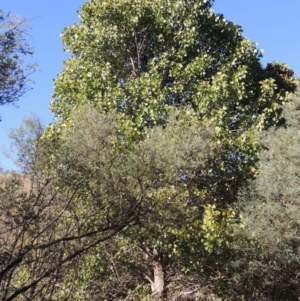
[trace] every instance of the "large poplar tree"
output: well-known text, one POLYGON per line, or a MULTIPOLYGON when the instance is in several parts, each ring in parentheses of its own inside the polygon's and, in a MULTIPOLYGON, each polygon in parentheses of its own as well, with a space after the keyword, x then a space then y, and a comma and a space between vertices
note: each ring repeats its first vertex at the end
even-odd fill
MULTIPOLYGON (((87 179, 88 186, 95 187, 85 193, 88 200, 101 184, 101 177, 107 177, 101 170, 101 152, 94 151, 88 152, 90 145, 97 144, 97 122, 82 113, 90 106, 94 107, 100 116, 112 116, 117 125, 110 144, 117 165, 119 158, 125 161, 113 173, 118 176, 124 171, 124 183, 134 188, 126 190, 126 198, 135 200, 135 189, 142 193, 141 205, 149 214, 142 218, 138 228, 128 228, 106 246, 100 247, 90 258, 82 262, 83 269, 87 270, 86 279, 96 278, 90 266, 102 265, 103 269, 96 276, 103 280, 94 290, 103 298, 114 300, 118 298, 131 298, 130 291, 148 290, 160 298, 199 295, 203 286, 213 284, 217 293, 218 287, 216 279, 220 266, 230 258, 230 241, 221 233, 234 214, 230 207, 237 200, 238 190, 248 179, 255 178, 258 146, 253 132, 284 124, 281 118, 281 105, 288 100, 288 94, 296 89, 292 71, 285 64, 271 63, 264 67, 260 61, 261 54, 254 43, 243 37, 241 27, 229 21, 212 10, 213 1, 199 0, 89 0, 80 10, 80 23, 66 27, 62 35, 64 49, 72 54, 64 65, 64 69, 55 80, 55 89, 51 108, 58 119, 57 124, 49 127, 44 137, 58 147, 53 151, 49 169, 62 185, 66 181, 72 181, 72 176, 87 179), (194 134, 198 132, 199 145, 193 146, 194 134), (150 172, 157 171, 157 179, 150 172), (103 262, 103 258, 109 259, 109 264, 103 262), (161 161, 162 168, 154 165, 161 161), (197 160, 197 150, 202 160, 197 160), (84 142, 79 148, 75 144, 84 142), (129 278, 130 282, 119 280, 129 278), (154 192, 147 193, 150 187, 154 192)), ((82 286, 87 288, 91 284, 88 280, 82 286)), ((118 184, 109 188, 118 191, 118 184)))
POLYGON ((255 44, 243 37, 241 27, 225 19, 222 15, 214 13, 212 9, 212 1, 194 0, 114 1, 92 0, 83 5, 79 14, 81 22, 65 28, 62 37, 65 50, 72 54, 65 63, 63 72, 56 78, 54 98, 50 108, 62 120, 69 120, 71 109, 86 103, 91 103, 102 112, 115 111, 119 113, 125 132, 132 136, 140 134, 145 127, 164 122, 170 107, 191 108, 197 118, 214 123, 227 131, 242 131, 256 124, 262 128, 275 124, 279 120, 280 104, 286 100, 286 92, 295 90, 295 85, 291 79, 293 73, 285 65, 272 63, 263 68, 260 62, 261 53, 257 49, 255 44))

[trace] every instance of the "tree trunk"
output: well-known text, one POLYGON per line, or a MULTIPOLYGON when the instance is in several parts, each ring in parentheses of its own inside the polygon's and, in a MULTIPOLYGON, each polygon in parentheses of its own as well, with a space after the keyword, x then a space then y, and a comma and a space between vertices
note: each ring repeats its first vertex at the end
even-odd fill
POLYGON ((165 286, 164 279, 164 272, 163 267, 160 261, 154 261, 153 264, 154 279, 152 288, 152 292, 156 295, 158 296, 162 296, 164 291, 165 286))
POLYGON ((153 275, 152 279, 146 275, 146 279, 150 282, 152 294, 158 298, 159 299, 162 297, 165 289, 165 279, 164 270, 161 258, 158 252, 154 248, 152 255, 153 260, 152 263, 153 275))

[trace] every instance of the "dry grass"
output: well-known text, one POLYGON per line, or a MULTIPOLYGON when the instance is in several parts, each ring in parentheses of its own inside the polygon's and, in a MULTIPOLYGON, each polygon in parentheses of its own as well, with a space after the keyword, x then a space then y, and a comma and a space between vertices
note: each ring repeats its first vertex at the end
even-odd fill
POLYGON ((31 189, 31 182, 29 178, 24 175, 15 174, 7 173, 3 173, 5 174, 0 174, 0 188, 4 188, 3 187, 5 183, 6 182, 14 177, 17 177, 22 183, 23 188, 24 192, 29 192, 31 189))

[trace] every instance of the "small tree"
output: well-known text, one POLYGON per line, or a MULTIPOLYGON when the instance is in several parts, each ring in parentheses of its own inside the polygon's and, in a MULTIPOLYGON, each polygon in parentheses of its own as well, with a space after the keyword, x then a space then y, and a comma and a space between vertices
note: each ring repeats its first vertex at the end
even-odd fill
POLYGON ((228 293, 233 295, 238 294, 250 300, 297 300, 300 296, 299 284, 300 278, 300 204, 299 200, 300 194, 300 182, 299 171, 300 153, 299 148, 300 138, 299 134, 300 120, 299 108, 300 104, 300 96, 299 91, 292 97, 291 102, 283 106, 283 116, 286 120, 286 127, 273 128, 260 135, 261 151, 259 155, 259 169, 256 179, 248 184, 242 191, 236 208, 241 214, 244 226, 235 230, 236 239, 233 250, 237 257, 231 262, 232 266, 230 270, 236 277, 229 282, 228 293))
MULTIPOLYGON (((140 215, 135 226, 127 227, 112 239, 94 249, 79 263, 85 276, 79 277, 77 267, 66 279, 66 286, 73 287, 74 283, 83 290, 81 295, 73 294, 71 299, 82 300, 87 297, 106 300, 146 298, 146 295, 138 295, 143 292, 152 298, 174 298, 181 295, 186 296, 208 292, 209 288, 202 288, 210 283, 209 276, 215 273, 216 262, 222 263, 226 259, 227 242, 224 233, 233 216, 233 212, 229 208, 217 210, 214 206, 207 205, 210 199, 205 188, 200 188, 197 178, 200 169, 206 167, 208 157, 213 144, 213 129, 206 127, 199 128, 199 123, 192 124, 177 112, 170 118, 166 126, 157 126, 147 130, 146 137, 129 148, 127 144, 123 143, 124 137, 119 134, 119 126, 114 114, 100 114, 89 106, 84 106, 74 111, 69 125, 60 130, 60 143, 55 145, 52 155, 51 166, 48 165, 49 175, 55 178, 57 185, 63 189, 79 183, 78 189, 83 197, 78 199, 76 209, 77 215, 87 215, 89 211, 100 206, 113 206, 117 203, 121 204, 128 202, 138 205, 144 215, 140 215)), ((92 221, 86 226, 93 228, 96 221, 92 221)))
MULTIPOLYGON (((25 174, 6 174, 1 176, 0 191, 0 299, 4 301, 15 300, 53 300, 54 296, 64 291, 63 282, 69 268, 76 263, 81 256, 102 242, 110 238, 122 229, 137 222, 138 218, 143 216, 138 203, 125 200, 121 203, 116 200, 114 204, 101 201, 104 194, 97 194, 92 200, 87 198, 86 184, 88 178, 84 175, 76 181, 69 182, 65 181, 63 187, 45 175, 41 167, 47 153, 39 138, 42 127, 39 121, 35 119, 26 119, 24 127, 11 132, 11 136, 17 149, 18 161, 23 168, 25 174)), ((107 187, 111 187, 113 179, 107 178, 107 187)), ((109 172, 109 162, 107 162, 107 172, 109 172)), ((68 294, 63 297, 66 300, 68 294)))
POLYGON ((16 102, 29 88, 28 82, 29 76, 34 70, 35 65, 29 65, 25 66, 23 60, 24 56, 33 54, 31 47, 28 44, 25 38, 26 32, 28 28, 28 21, 19 19, 18 17, 11 14, 5 15, 5 13, 0 10, 0 105, 3 105, 16 102))

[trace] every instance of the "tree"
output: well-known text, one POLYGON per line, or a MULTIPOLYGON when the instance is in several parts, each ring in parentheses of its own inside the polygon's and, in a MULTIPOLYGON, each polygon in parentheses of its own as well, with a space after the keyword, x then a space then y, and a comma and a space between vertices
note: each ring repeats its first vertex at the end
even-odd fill
MULTIPOLYGON (((137 202, 142 191, 142 206, 148 214, 139 220, 139 227, 127 227, 107 245, 109 252, 102 246, 83 263, 83 268, 90 264, 105 264, 101 259, 97 261, 97 257, 110 259, 110 270, 98 277, 105 280, 97 290, 105 294, 98 298, 133 298, 128 291, 151 291, 149 298, 175 298, 176 294, 188 296, 200 294, 203 287, 211 285, 218 293, 222 291, 222 282, 219 278, 220 268, 231 257, 230 236, 225 235, 227 227, 235 215, 231 207, 237 201, 239 189, 248 179, 255 178, 259 149, 255 132, 285 123, 281 118, 282 104, 288 101, 288 93, 294 91, 296 87, 292 72, 285 64, 271 63, 264 67, 260 63, 260 53, 252 42, 244 38, 240 27, 212 11, 212 1, 197 0, 155 1, 123 0, 111 1, 91 0, 83 5, 80 12, 81 23, 66 27, 63 33, 64 48, 72 53, 55 82, 54 98, 51 107, 59 122, 47 128, 44 138, 49 145, 55 145, 48 163, 49 174, 62 184, 84 176, 89 179, 86 186, 81 187, 89 198, 97 191, 108 190, 102 180, 117 175, 125 197, 137 202), (103 173, 101 158, 106 158, 108 153, 99 151, 98 144, 102 145, 103 138, 97 134, 98 123, 108 131, 114 173, 103 173), (108 125, 99 122, 90 110, 83 119, 76 113, 90 106, 94 107, 103 119, 106 113, 108 125), (133 266, 137 277, 130 274, 131 283, 121 282, 130 271, 133 266), (114 264, 120 268, 120 274, 115 273, 114 264), (146 193, 151 187, 154 191, 150 196, 146 193), (173 168, 181 164, 176 174, 173 168), (78 141, 84 144, 78 147, 78 141)), ((89 283, 91 269, 87 269, 87 283, 89 283)))
MULTIPOLYGON (((280 122, 281 104, 287 101, 286 95, 296 88, 292 72, 285 64, 271 63, 264 68, 260 62, 260 53, 256 48, 255 44, 244 38, 240 27, 224 19, 223 15, 215 14, 212 9, 212 1, 195 0, 167 1, 103 1, 97 0, 88 2, 82 6, 80 14, 81 22, 68 27, 64 31, 62 37, 65 50, 70 52, 71 56, 65 63, 64 71, 55 79, 55 89, 51 109, 59 120, 57 125, 49 128, 49 133, 59 132, 60 127, 68 124, 71 119, 72 109, 90 103, 102 113, 117 112, 120 128, 120 134, 127 138, 123 140, 130 144, 144 138, 146 128, 164 124, 174 109, 189 114, 189 122, 199 122, 201 126, 214 126, 217 143, 209 164, 215 175, 213 184, 211 175, 200 181, 210 188, 212 198, 223 204, 235 201, 237 188, 244 179, 252 177, 256 159, 256 148, 253 136, 253 130, 266 128, 280 122)), ((206 170, 202 175, 208 175, 206 170)))
POLYGON ((3 105, 16 102, 29 88, 28 82, 30 74, 33 72, 35 66, 29 64, 25 67, 23 60, 24 56, 33 54, 31 47, 28 44, 25 37, 28 26, 28 21, 19 19, 18 17, 11 14, 5 15, 5 13, 0 10, 0 105, 3 105))
POLYGON ((107 2, 99 1, 90 1, 83 5, 80 13, 81 23, 66 27, 62 36, 65 49, 73 54, 65 63, 65 68, 55 81, 54 100, 51 107, 56 116, 65 121, 69 119, 71 109, 90 102, 102 112, 117 111, 124 126, 124 132, 134 131, 140 134, 144 127, 163 122, 170 107, 192 107, 197 118, 212 122, 231 132, 245 129, 258 124, 264 128, 278 122, 280 109, 278 105, 284 102, 287 91, 291 92, 296 88, 292 78, 293 72, 282 64, 272 63, 263 68, 259 62, 260 53, 252 42, 242 37, 241 28, 212 11, 212 1, 195 0, 191 1, 119 1, 107 2))
MULTIPOLYGON (((121 204, 117 198, 120 193, 117 189, 106 193, 111 193, 111 197, 99 192, 93 199, 86 197, 86 192, 83 188, 87 181, 85 175, 75 183, 75 180, 70 186, 65 181, 63 187, 59 187, 54 180, 46 176, 41 167, 46 153, 40 138, 42 130, 41 123, 36 119, 25 119, 24 126, 10 133, 17 151, 17 163, 21 164, 24 174, 9 174, 1 175, 0 190, 0 297, 2 301, 17 300, 53 300, 54 296, 60 295, 63 290, 62 284, 68 272, 88 250, 93 248, 114 235, 123 228, 134 224, 144 214, 139 208, 139 202, 132 202, 132 200, 124 200, 121 204), (115 203, 107 203, 101 199, 106 197, 109 199, 116 198, 115 203)), ((111 187, 115 178, 107 178, 106 186, 111 187)), ((106 172, 109 172, 110 162, 106 162, 106 172)), ((68 294, 63 297, 66 300, 68 294)))
MULTIPOLYGON (((226 247, 222 232, 226 227, 232 216, 229 210, 216 210, 210 206, 206 206, 207 202, 205 192, 198 189, 194 177, 198 168, 206 163, 206 157, 212 145, 212 130, 208 128, 199 129, 198 124, 191 125, 181 116, 173 115, 166 126, 157 126, 148 130, 146 139, 135 143, 129 150, 127 145, 120 143, 116 152, 114 148, 115 136, 119 131, 116 119, 111 114, 103 115, 86 105, 72 113, 72 126, 62 128, 60 144, 55 146, 49 171, 50 177, 55 177, 58 187, 71 187, 80 182, 79 191, 83 198, 78 200, 76 208, 77 216, 86 215, 85 211, 105 203, 112 204, 127 201, 138 204, 144 215, 140 215, 136 226, 127 227, 112 239, 92 250, 80 263, 84 276, 78 276, 76 267, 66 280, 66 288, 76 286, 81 287, 82 295, 75 294, 70 297, 74 300, 89 298, 112 300, 131 298, 141 290, 155 297, 166 296, 170 298, 179 294, 190 295, 182 289, 194 286, 193 292, 199 292, 199 281, 206 281, 204 273, 212 268, 210 261, 215 257, 210 255, 215 248, 226 247), (84 202, 86 209, 81 206, 84 202), (99 271, 96 267, 102 266, 99 271)), ((94 228, 92 219, 88 226, 94 228)), ((225 259, 219 254, 219 262, 225 259)))
POLYGON ((285 127, 274 127, 259 135, 261 148, 259 155, 259 170, 256 178, 245 185, 241 191, 236 208, 241 214, 243 223, 243 228, 238 227, 234 231, 237 238, 233 247, 232 260, 226 268, 236 277, 229 279, 228 290, 228 295, 235 295, 244 296, 245 300, 298 300, 300 295, 299 285, 300 275, 300 248, 299 177, 299 148, 300 138, 299 134, 300 118, 299 112, 300 96, 299 89, 289 103, 283 106, 283 116, 287 122, 285 127))

